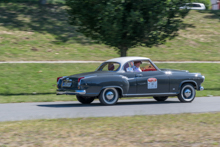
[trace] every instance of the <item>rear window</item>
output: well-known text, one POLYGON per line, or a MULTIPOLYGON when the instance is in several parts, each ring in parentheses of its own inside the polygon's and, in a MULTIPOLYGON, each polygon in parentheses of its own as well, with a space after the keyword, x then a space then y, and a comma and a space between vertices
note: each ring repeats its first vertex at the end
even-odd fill
POLYGON ((104 63, 99 67, 97 71, 115 71, 119 70, 120 66, 120 64, 116 62, 107 62, 105 63, 104 63))

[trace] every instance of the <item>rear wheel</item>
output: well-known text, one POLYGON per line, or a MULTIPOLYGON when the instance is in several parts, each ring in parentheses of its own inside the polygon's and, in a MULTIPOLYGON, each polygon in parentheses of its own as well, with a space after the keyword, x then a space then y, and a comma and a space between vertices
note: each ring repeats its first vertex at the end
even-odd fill
POLYGON ((78 101, 83 104, 89 104, 93 102, 95 98, 93 97, 85 97, 78 95, 76 96, 78 101))
POLYGON ((192 102, 194 100, 196 93, 196 92, 192 84, 184 84, 181 89, 180 94, 179 92, 178 99, 182 102, 192 102))
POLYGON ((99 100, 102 104, 107 105, 113 105, 117 103, 119 96, 118 91, 114 88, 107 88, 103 90, 99 96, 99 100))
POLYGON ((163 96, 159 97, 152 97, 157 101, 164 101, 169 97, 167 96, 163 96))

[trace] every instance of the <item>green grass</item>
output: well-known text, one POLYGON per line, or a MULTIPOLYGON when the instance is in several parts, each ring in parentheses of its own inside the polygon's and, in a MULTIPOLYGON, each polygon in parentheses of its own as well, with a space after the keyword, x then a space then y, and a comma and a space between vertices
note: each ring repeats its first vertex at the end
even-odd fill
MULTIPOLYGON (((0 103, 17 102, 25 102, 48 101, 68 101, 75 100, 75 96, 55 96, 56 88, 56 78, 60 76, 66 76, 75 74, 80 73, 94 71, 100 64, 95 64, 89 63, 91 64, 0 64, 0 73, 1 77, 0 90, 0 103)), ((197 96, 209 96, 207 95, 220 96, 220 64, 203 63, 193 64, 189 64, 183 63, 185 64, 157 64, 159 68, 165 68, 185 70, 189 70, 189 72, 197 72, 201 73, 206 76, 205 82, 202 84, 206 90, 197 92, 197 96)))
MULTIPOLYGON (((75 31, 75 27, 68 24, 65 6, 59 5, 47 5, 40 9, 37 5, 8 3, 9 4, 1 4, 0 9, 1 14, 0 19, 0 61, 31 60, 104 60, 118 56, 117 52, 113 49, 101 44, 96 44, 75 31)), ((173 40, 167 42, 166 44, 151 48, 140 47, 128 50, 128 56, 143 56, 151 58, 153 60, 211 60, 220 61, 220 18, 220 11, 191 11, 184 21, 184 24, 179 32, 180 35, 173 40)))
POLYGON ((55 93, 55 92, 57 88, 57 83, 56 78, 62 76, 66 76, 79 73, 93 71, 97 68, 99 64, 0 64, 0 69, 1 69, 0 73, 2 78, 1 77, 0 92, 2 94, 29 94, 33 93, 42 94, 48 94, 55 93))
POLYGON ((220 113, 207 113, 205 114, 186 114, 146 116, 114 117, 90 118, 61 119, 21 121, 9 122, 0 122, 0 131, 3 135, 0 135, 0 146, 36 146, 40 147, 65 146, 138 146, 161 146, 165 147, 184 146, 201 146, 214 147, 220 145, 220 136, 219 132, 220 128, 220 113))
POLYGON ((12 95, 4 96, 0 95, 0 103, 13 103, 30 102, 47 102, 64 101, 77 101, 76 96, 72 95, 61 95, 49 94, 46 94, 42 95, 12 95))

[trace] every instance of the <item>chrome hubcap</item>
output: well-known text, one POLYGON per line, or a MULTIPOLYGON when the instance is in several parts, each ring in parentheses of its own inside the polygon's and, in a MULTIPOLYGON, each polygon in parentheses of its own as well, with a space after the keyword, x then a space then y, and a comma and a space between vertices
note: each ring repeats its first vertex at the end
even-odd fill
POLYGON ((190 89, 185 89, 184 92, 185 97, 188 98, 190 97, 192 92, 191 91, 190 89))
POLYGON ((114 98, 114 93, 110 91, 106 93, 106 96, 107 100, 110 100, 114 98))

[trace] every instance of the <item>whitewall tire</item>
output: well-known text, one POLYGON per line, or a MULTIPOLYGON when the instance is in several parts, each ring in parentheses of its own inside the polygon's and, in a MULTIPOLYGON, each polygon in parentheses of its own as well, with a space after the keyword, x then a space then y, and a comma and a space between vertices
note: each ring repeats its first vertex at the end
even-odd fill
POLYGON ((119 96, 118 91, 114 88, 107 88, 103 90, 102 91, 99 96, 99 100, 102 104, 107 105, 112 105, 116 104, 119 98, 119 96))
POLYGON ((192 102, 194 99, 196 95, 196 92, 194 86, 191 84, 184 84, 182 87, 178 96, 178 99, 182 102, 192 102))

